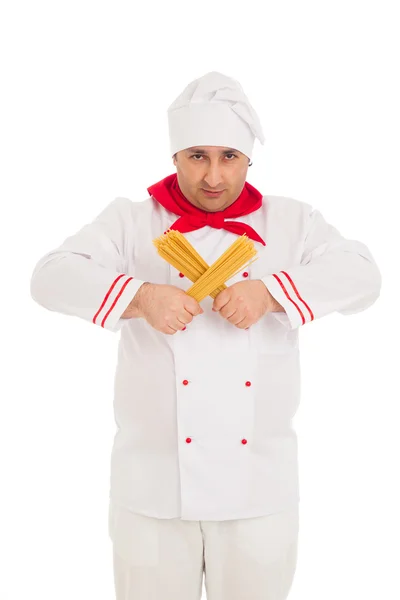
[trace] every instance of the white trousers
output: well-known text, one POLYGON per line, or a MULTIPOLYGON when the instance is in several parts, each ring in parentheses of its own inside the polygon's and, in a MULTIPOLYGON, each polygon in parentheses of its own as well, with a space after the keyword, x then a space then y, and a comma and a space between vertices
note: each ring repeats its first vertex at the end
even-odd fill
POLYGON ((136 514, 113 506, 110 500, 109 534, 113 543, 113 560, 116 600, 198 600, 202 599, 203 574, 207 600, 286 600, 293 581, 297 559, 297 547, 299 526, 298 505, 291 510, 261 517, 221 521, 186 521, 178 519, 159 519, 136 514))

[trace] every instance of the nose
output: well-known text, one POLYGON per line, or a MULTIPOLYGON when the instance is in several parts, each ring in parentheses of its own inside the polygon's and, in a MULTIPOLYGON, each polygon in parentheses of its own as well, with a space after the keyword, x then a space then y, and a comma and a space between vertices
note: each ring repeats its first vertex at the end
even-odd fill
POLYGON ((217 161, 210 161, 208 166, 206 176, 203 178, 209 188, 213 189, 219 187, 222 182, 221 168, 217 161))

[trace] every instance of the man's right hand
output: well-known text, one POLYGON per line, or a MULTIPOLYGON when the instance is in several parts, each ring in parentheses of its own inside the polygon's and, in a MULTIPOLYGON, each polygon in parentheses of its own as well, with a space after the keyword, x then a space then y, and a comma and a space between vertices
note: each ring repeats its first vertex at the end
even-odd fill
POLYGON ((145 281, 141 286, 121 318, 140 317, 144 318, 154 329, 166 334, 173 335, 178 331, 184 329, 186 325, 192 321, 194 316, 204 313, 204 311, 196 300, 187 294, 181 289, 175 286, 166 284, 153 284, 145 281))

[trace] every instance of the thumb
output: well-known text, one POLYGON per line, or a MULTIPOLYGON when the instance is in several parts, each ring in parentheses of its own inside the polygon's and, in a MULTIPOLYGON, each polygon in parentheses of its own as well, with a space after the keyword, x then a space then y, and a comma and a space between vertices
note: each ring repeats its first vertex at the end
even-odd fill
POLYGON ((215 297, 212 308, 213 311, 219 311, 228 301, 230 297, 230 292, 229 288, 227 288, 223 290, 215 297))
POLYGON ((198 315, 204 313, 204 311, 199 302, 198 302, 194 299, 193 298, 192 307, 192 314, 194 315, 198 315))
POLYGON ((223 302, 221 302, 221 299, 218 295, 214 300, 212 308, 213 311, 219 311, 223 302))

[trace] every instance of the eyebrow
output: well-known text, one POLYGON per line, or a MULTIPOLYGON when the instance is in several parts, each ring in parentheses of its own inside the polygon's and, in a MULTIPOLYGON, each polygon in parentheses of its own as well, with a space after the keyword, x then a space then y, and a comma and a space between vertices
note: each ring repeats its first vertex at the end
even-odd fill
MULTIPOLYGON (((207 154, 207 152, 199 148, 193 147, 191 148, 186 149, 187 152, 199 154, 207 154)), ((237 150, 232 148, 229 148, 220 152, 223 154, 230 153, 235 152, 236 154, 237 150)))

